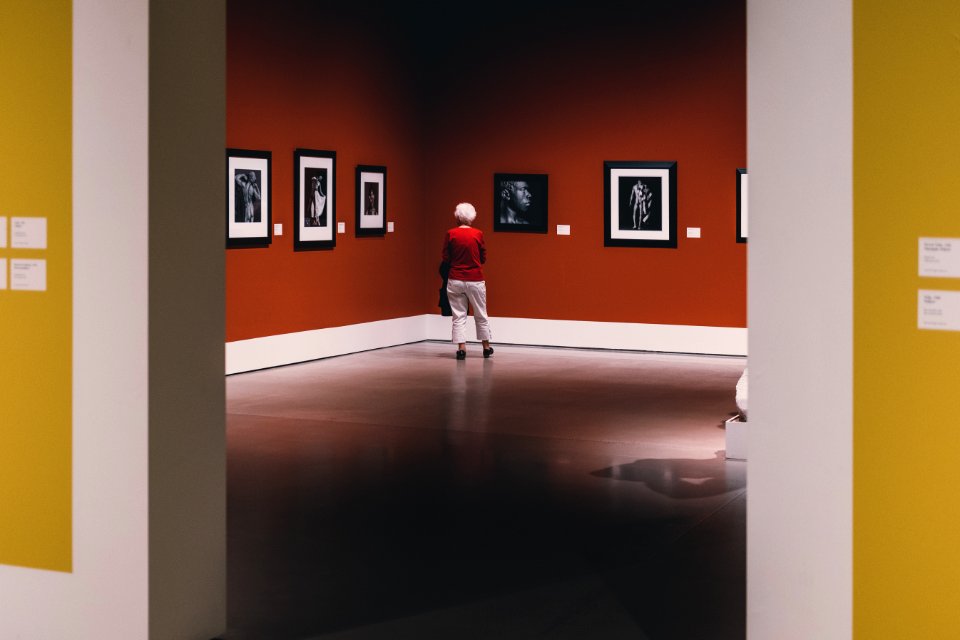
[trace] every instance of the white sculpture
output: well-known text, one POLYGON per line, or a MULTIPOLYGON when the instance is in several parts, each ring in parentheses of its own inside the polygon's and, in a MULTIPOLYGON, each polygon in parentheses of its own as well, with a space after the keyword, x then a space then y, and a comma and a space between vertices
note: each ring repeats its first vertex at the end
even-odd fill
POLYGON ((748 408, 747 404, 748 390, 748 379, 747 368, 745 368, 736 386, 736 402, 737 406, 740 411, 743 420, 747 422, 748 408))

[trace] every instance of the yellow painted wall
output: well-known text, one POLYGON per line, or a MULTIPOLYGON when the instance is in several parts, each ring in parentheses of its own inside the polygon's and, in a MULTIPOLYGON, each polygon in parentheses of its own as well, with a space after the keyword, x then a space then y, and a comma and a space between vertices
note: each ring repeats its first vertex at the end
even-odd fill
POLYGON ((72 563, 71 465, 72 433, 72 229, 71 77, 72 7, 71 0, 0 0, 0 216, 7 217, 8 235, 11 216, 47 217, 47 250, 0 248, 0 258, 13 259, 45 259, 47 263, 47 292, 10 290, 0 290, 0 563, 70 572, 72 563))
POLYGON ((854 629, 856 638, 960 638, 960 332, 917 329, 917 290, 922 288, 960 290, 960 280, 918 277, 918 237, 960 237, 960 1, 930 0, 915 2, 854 1, 854 629))

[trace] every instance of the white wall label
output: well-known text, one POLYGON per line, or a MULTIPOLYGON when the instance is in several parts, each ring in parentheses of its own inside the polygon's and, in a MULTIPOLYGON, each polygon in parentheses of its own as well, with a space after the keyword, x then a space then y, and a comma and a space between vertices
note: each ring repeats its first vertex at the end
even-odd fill
POLYGON ((11 217, 11 247, 18 249, 47 249, 47 219, 42 217, 11 217))
POLYGON ((343 234, 346 232, 345 227, 345 222, 341 221, 337 223, 337 230, 338 234, 343 234))
POLYGON ((7 289, 7 260, 4 258, 0 258, 0 290, 4 290, 7 289))
POLYGON ((388 220, 387 225, 387 232, 391 232, 390 233, 394 232, 394 222, 388 220))
POLYGON ((960 331, 960 291, 918 290, 918 328, 923 329, 948 330, 960 331))
POLYGON ((688 227, 686 231, 687 238, 701 238, 701 228, 697 227, 688 227))
POLYGON ((33 291, 47 291, 46 272, 46 260, 32 260, 14 259, 10 261, 10 287, 12 290, 33 291))
POLYGON ((274 235, 277 236, 282 236, 283 234, 283 227, 282 223, 275 223, 274 226, 274 235))
POLYGON ((0 215, 0 248, 7 248, 7 218, 0 215))
POLYGON ((569 236, 571 233, 571 225, 557 225, 557 235, 565 235, 569 236))
POLYGON ((919 242, 919 275, 923 277, 943 277, 960 278, 960 238, 928 238, 920 237, 919 242))

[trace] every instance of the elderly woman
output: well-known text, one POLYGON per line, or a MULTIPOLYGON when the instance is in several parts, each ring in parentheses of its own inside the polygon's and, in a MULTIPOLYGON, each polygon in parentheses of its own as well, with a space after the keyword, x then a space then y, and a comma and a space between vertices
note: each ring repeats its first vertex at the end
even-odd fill
POLYGON ((453 314, 452 329, 452 341, 458 345, 456 358, 463 361, 466 357, 465 338, 468 304, 473 308, 477 336, 482 342, 484 358, 489 358, 494 351, 489 342, 491 336, 487 314, 485 281, 481 266, 486 260, 486 250, 482 232, 472 227, 477 214, 474 206, 468 203, 459 203, 453 213, 460 226, 447 231, 442 252, 442 261, 449 265, 447 292, 453 314))

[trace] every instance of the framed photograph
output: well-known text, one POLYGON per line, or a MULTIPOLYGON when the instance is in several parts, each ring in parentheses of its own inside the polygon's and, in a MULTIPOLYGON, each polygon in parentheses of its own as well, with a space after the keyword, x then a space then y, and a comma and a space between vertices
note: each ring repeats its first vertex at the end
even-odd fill
POLYGON ((736 230, 737 237, 736 240, 739 243, 746 243, 748 236, 748 178, 747 169, 743 168, 736 169, 737 181, 736 191, 737 195, 736 230))
POLYGON ((272 240, 272 226, 270 188, 271 190, 271 153, 267 151, 257 151, 237 149, 226 149, 227 175, 226 183, 227 199, 227 207, 226 244, 228 248, 245 247, 262 247, 269 246, 272 240))
POLYGON ((677 161, 605 161, 604 169, 605 246, 677 248, 677 161))
POLYGON ((358 165, 356 169, 356 223, 355 232, 356 236, 383 236, 386 232, 386 166, 358 165))
POLYGON ((296 149, 294 155, 294 200, 295 204, 294 243, 295 250, 321 249, 331 249, 335 247, 337 229, 335 199, 336 177, 335 173, 336 153, 331 151, 296 149))
POLYGON ((494 231, 513 231, 539 233, 547 233, 548 175, 542 174, 495 173, 494 178, 494 203, 493 207, 494 231))

